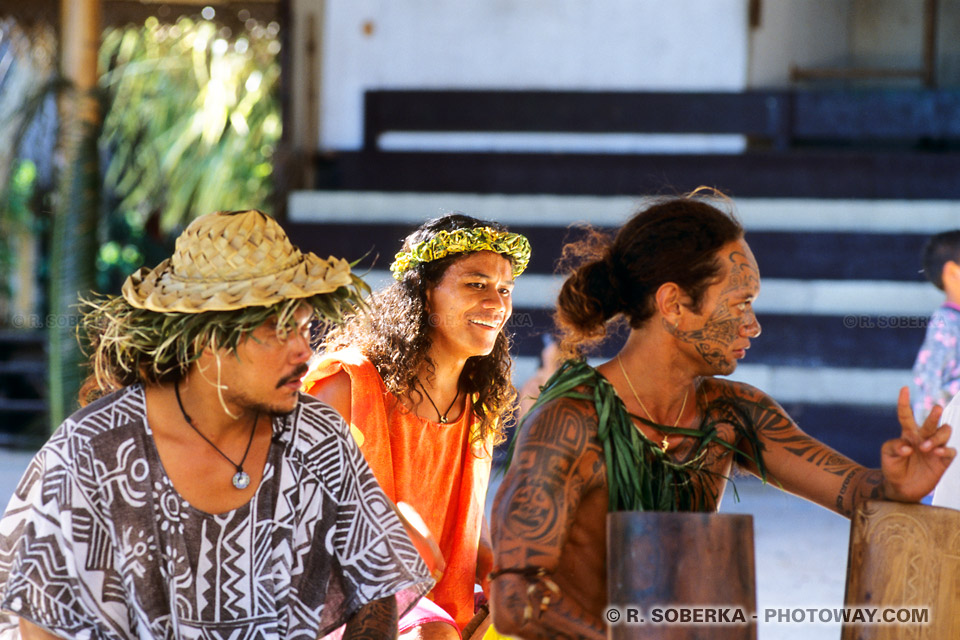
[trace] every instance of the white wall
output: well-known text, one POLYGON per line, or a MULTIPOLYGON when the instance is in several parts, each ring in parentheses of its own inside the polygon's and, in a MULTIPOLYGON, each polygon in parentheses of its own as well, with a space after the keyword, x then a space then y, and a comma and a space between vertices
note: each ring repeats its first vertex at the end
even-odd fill
MULTIPOLYGON (((791 67, 840 67, 855 63, 910 67, 920 63, 923 0, 760 0, 761 20, 757 29, 748 26, 748 0, 293 0, 294 136, 304 146, 325 149, 357 149, 361 141, 363 91, 378 88, 510 88, 648 90, 716 90, 789 86, 791 67), (313 73, 307 71, 305 50, 311 15, 318 47, 313 73), (309 81, 316 92, 312 103, 307 100, 309 81), (314 116, 316 132, 310 131, 308 113, 314 116)), ((939 0, 939 77, 942 86, 960 85, 960 0, 939 0)))
POLYGON ((844 63, 849 54, 849 36, 851 17, 851 0, 761 0, 760 23, 750 34, 749 86, 759 88, 788 86, 791 67, 815 67, 836 66, 844 63))
MULTIPOLYGON (((323 0, 294 0, 295 29, 304 29, 306 12, 323 12, 322 75, 319 145, 326 149, 353 149, 360 146, 363 90, 375 88, 481 88, 738 90, 746 87, 747 61, 747 0, 323 0)), ((294 55, 302 70, 302 51, 294 55)), ((296 37, 295 41, 301 48, 305 38, 296 37)))
MULTIPOLYGON (((924 0, 853 0, 853 28, 851 42, 852 55, 858 60, 868 64, 893 68, 920 68, 923 63, 924 0)), ((937 79, 940 87, 956 87, 960 82, 960 40, 957 36, 960 25, 960 0, 939 0, 937 10, 937 79)))
POLYGON ((856 62, 874 67, 901 69, 917 69, 923 66, 923 0, 853 0, 853 27, 851 33, 851 53, 856 62))

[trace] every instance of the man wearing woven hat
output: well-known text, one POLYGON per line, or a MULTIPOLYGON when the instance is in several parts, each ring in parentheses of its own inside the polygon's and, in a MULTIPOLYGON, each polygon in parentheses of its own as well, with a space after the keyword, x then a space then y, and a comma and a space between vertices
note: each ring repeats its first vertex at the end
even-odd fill
POLYGON ((363 286, 345 261, 298 251, 275 221, 259 211, 208 214, 194 221, 177 240, 175 254, 152 270, 142 269, 125 282, 122 296, 88 301, 81 327, 90 345, 92 373, 81 394, 86 406, 66 420, 31 462, 0 524, 0 623, 0 636, 88 638, 318 638, 346 624, 345 637, 395 637, 396 621, 433 583, 337 412, 298 391, 310 352, 312 320, 335 321, 358 301, 363 286))
POLYGON ((485 588, 491 564, 490 545, 481 531, 493 444, 502 438, 505 422, 513 417, 516 395, 511 382, 509 344, 504 328, 511 314, 514 281, 527 265, 531 251, 527 239, 495 223, 453 213, 424 223, 407 237, 391 268, 397 282, 372 296, 370 313, 354 317, 327 337, 327 350, 305 380, 305 389, 341 411, 358 441, 361 450, 388 497, 415 509, 439 547, 438 584, 399 624, 401 637, 435 640, 456 639, 475 627, 475 584, 485 588))

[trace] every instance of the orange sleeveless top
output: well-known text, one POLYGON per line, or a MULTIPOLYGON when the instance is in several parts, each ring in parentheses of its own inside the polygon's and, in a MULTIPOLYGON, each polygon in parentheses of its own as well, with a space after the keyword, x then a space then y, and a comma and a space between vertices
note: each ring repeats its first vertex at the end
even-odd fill
POLYGON ((455 423, 442 424, 424 419, 405 409, 394 395, 388 392, 376 368, 356 349, 347 349, 322 355, 319 363, 304 379, 304 390, 308 393, 321 381, 341 371, 347 372, 351 380, 351 430, 376 478, 387 496, 395 502, 405 502, 413 506, 428 526, 446 562, 446 569, 441 579, 427 596, 451 615, 461 630, 474 615, 474 586, 476 582, 477 555, 491 464, 492 445, 476 448, 470 446, 470 433, 477 419, 472 411, 465 409, 455 423))

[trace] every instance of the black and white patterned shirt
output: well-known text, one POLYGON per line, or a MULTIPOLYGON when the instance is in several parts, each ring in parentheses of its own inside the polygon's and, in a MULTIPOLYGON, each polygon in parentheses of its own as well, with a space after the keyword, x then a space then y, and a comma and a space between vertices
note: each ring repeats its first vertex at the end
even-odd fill
POLYGON ((144 389, 136 384, 99 400, 68 418, 30 463, 0 523, 0 611, 0 639, 17 638, 17 615, 66 639, 188 638, 231 639, 317 638, 341 626, 358 608, 371 601, 396 594, 401 615, 433 586, 429 575, 337 412, 321 402, 303 394, 294 413, 273 420, 274 434, 262 482, 251 501, 232 511, 214 516, 191 507, 176 491, 162 467, 147 421, 144 389))

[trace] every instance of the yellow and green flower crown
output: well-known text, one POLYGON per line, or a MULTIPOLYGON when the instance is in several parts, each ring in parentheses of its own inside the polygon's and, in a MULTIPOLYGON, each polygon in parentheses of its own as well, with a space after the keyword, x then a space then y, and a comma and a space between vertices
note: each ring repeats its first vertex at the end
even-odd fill
POLYGON ((416 244, 410 250, 398 252, 390 269, 395 279, 400 280, 403 273, 420 265, 458 253, 469 253, 487 250, 512 258, 512 269, 513 277, 519 276, 527 267, 531 253, 531 247, 526 237, 520 234, 496 230, 488 227, 460 229, 450 232, 444 230, 437 233, 433 238, 416 244))

